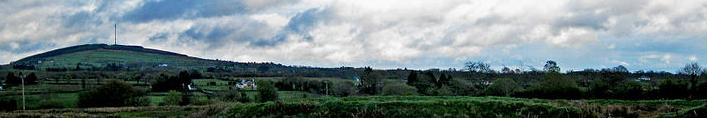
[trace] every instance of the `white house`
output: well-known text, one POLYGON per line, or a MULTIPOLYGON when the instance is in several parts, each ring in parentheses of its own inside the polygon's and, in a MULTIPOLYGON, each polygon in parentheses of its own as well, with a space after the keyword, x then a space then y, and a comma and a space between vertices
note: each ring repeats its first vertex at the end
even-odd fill
POLYGON ((256 83, 254 79, 250 79, 252 80, 243 80, 237 81, 237 82, 235 86, 237 89, 241 89, 256 90, 257 88, 257 87, 256 83))
POLYGON ((646 76, 642 76, 638 78, 637 77, 637 81, 651 81, 651 78, 646 76))

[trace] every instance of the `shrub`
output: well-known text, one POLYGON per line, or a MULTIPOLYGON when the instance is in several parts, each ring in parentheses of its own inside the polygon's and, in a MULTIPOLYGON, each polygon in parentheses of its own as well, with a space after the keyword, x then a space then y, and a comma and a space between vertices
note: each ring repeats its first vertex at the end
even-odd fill
POLYGON ((605 80, 599 79, 595 79, 597 80, 593 80, 590 82, 588 94, 589 94, 591 98, 599 98, 601 99, 610 97, 610 95, 609 91, 610 87, 607 81, 605 80))
POLYGON ((39 104, 39 108, 42 109, 60 108, 66 108, 66 107, 62 101, 55 99, 45 99, 47 100, 42 100, 39 104))
POLYGON ((525 91, 519 96, 535 98, 558 99, 577 99, 581 97, 582 91, 577 87, 576 82, 570 79, 564 78, 559 73, 551 72, 552 73, 547 73, 545 79, 540 82, 533 85, 526 91, 525 91))
POLYGON ((384 86, 382 91, 383 95, 400 95, 405 96, 416 95, 419 93, 415 92, 418 90, 416 88, 405 84, 399 83, 389 83, 384 86))
POLYGON ((493 81, 493 84, 488 87, 485 92, 486 95, 501 96, 509 96, 513 94, 519 89, 520 89, 520 85, 517 84, 513 79, 507 78, 501 78, 493 81))
POLYGON ((436 89, 435 94, 435 95, 440 96, 450 96, 454 95, 454 94, 450 87, 445 85, 442 85, 440 88, 436 89))
POLYGON ((612 86, 612 90, 615 94, 616 98, 625 99, 641 99, 643 96, 644 91, 643 90, 641 83, 634 81, 628 80, 624 80, 624 81, 613 87, 612 86))
POLYGON ((263 80, 264 81, 259 81, 256 83, 258 87, 257 88, 258 95, 258 99, 260 102, 273 101, 277 100, 278 98, 277 88, 275 87, 271 81, 263 80))
POLYGON ((332 92, 331 93, 332 95, 337 96, 343 97, 352 95, 355 92, 354 87, 354 83, 350 81, 343 81, 341 82, 337 82, 333 83, 333 84, 331 88, 332 92))
POLYGON ((167 95, 164 99, 164 105, 179 105, 182 101, 182 93, 177 91, 171 90, 167 93, 167 95))
POLYGON ((668 79, 665 79, 659 84, 658 97, 661 98, 673 99, 678 98, 685 98, 688 94, 688 83, 684 81, 668 79))
POLYGON ((247 103, 245 102, 250 102, 250 99, 245 92, 242 92, 238 90, 230 90, 226 92, 224 92, 219 95, 222 101, 238 102, 247 103))
POLYGON ((155 79, 156 80, 152 82, 152 91, 161 92, 165 92, 170 90, 185 91, 187 90, 186 86, 192 83, 188 73, 185 71, 181 71, 178 76, 170 76, 163 74, 161 74, 159 78, 155 79))
POLYGON ((16 110, 18 105, 17 100, 13 97, 1 97, 0 100, 0 111, 11 111, 16 110))
POLYGON ((85 92, 79 93, 79 98, 78 107, 108 107, 131 106, 139 106, 149 104, 149 99, 145 99, 145 92, 134 88, 130 85, 122 81, 113 80, 95 89, 85 92))

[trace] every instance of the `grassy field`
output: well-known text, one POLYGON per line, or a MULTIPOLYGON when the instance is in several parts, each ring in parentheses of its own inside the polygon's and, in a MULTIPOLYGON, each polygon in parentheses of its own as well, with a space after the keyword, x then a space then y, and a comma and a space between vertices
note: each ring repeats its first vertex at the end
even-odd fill
MULTIPOLYGON (((331 97, 314 97, 308 98, 286 97, 281 98, 280 102, 252 103, 237 103, 233 102, 217 103, 201 106, 159 106, 79 109, 73 108, 63 109, 18 111, 5 113, 0 113, 0 116, 37 116, 48 115, 69 117, 100 116, 141 117, 180 117, 184 116, 201 117, 540 117, 545 118, 564 117, 675 117, 698 116, 704 115, 706 109, 703 100, 696 101, 678 100, 643 100, 635 101, 613 100, 553 100, 498 97, 469 97, 443 96, 439 97, 427 96, 367 96, 363 97, 345 97, 341 98, 331 97)), ((299 92, 280 92, 281 96, 298 96, 299 92)))

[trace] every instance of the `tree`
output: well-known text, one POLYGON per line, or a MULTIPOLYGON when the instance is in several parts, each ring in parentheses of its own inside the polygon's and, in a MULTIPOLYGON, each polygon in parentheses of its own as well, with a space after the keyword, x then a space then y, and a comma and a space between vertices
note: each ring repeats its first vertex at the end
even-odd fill
POLYGON ((35 73, 31 72, 33 73, 31 73, 24 78, 25 84, 37 84, 38 82, 38 78, 35 73))
POLYGON ((171 76, 164 74, 160 74, 159 78, 155 80, 152 84, 152 91, 165 92, 171 90, 183 91, 187 91, 189 89, 186 87, 192 83, 189 73, 185 71, 181 71, 178 75, 179 76, 171 76))
POLYGON ((506 67, 504 66, 501 71, 501 73, 508 74, 514 73, 515 72, 508 67, 506 67))
POLYGON ((278 99, 278 96, 277 89, 271 81, 263 80, 262 81, 258 81, 257 84, 258 100, 261 102, 274 101, 278 99))
POLYGON ((407 78, 407 82, 405 82, 409 85, 414 85, 414 82, 415 84, 418 80, 418 78, 417 71, 413 71, 415 70, 411 71, 407 78))
POLYGON ((605 80, 601 79, 594 79, 596 80, 592 80, 589 84, 590 84, 588 94, 593 98, 601 99, 608 98, 610 95, 609 91, 610 89, 609 83, 605 80))
POLYGON ((438 80, 437 78, 436 84, 437 88, 441 88, 443 86, 448 86, 450 84, 451 80, 450 76, 449 76, 444 73, 442 73, 439 78, 438 80))
POLYGON ((413 86, 417 88, 418 92, 419 93, 425 95, 434 95, 435 89, 436 77, 435 77, 433 72, 431 71, 425 71, 418 79, 419 81, 415 82, 413 86))
POLYGON ((556 72, 556 73, 561 71, 560 68, 555 61, 549 60, 548 60, 544 66, 544 71, 547 72, 556 72))
POLYGON ((688 84, 685 82, 680 80, 666 79, 665 78, 658 86, 659 90, 658 91, 658 97, 661 98, 672 99, 679 98, 683 98, 687 96, 688 96, 689 92, 688 84))
POLYGON ((344 81, 340 82, 334 83, 332 87, 331 87, 333 95, 343 97, 351 95, 355 92, 354 87, 354 83, 350 81, 344 81))
POLYGON ((10 72, 6 75, 5 82, 5 84, 12 85, 19 85, 21 80, 19 80, 19 78, 14 74, 16 73, 10 72))
POLYGON ((140 106, 149 105, 149 99, 145 98, 146 93, 145 91, 141 91, 122 81, 113 80, 97 88, 90 91, 80 93, 79 98, 78 107, 109 107, 132 106, 140 106))
POLYGON ((695 63, 688 63, 690 64, 686 64, 685 67, 682 68, 679 73, 687 75, 690 77, 690 82, 688 86, 688 88, 690 91, 690 96, 688 97, 692 97, 694 92, 697 87, 697 78, 704 72, 702 67, 699 64, 695 63))
POLYGON ((545 78, 539 83, 534 84, 526 91, 521 95, 527 97, 540 98, 557 99, 575 99, 580 98, 581 92, 575 81, 565 78, 559 73, 553 72, 549 73, 545 73, 545 78))
POLYGON ((465 63, 465 67, 468 71, 472 72, 485 73, 490 73, 494 70, 490 69, 490 65, 484 62, 480 61, 470 61, 465 63))
POLYGON ((174 90, 170 90, 167 94, 167 95, 164 99, 164 105, 179 105, 182 101, 182 93, 174 90))
POLYGON ((382 78, 380 74, 381 73, 374 72, 371 67, 366 67, 363 72, 362 74, 361 81, 361 92, 364 93, 372 95, 375 95, 379 93, 380 89, 382 89, 382 78))
POLYGON ((687 75, 695 76, 699 76, 700 75, 704 72, 702 67, 699 64, 695 63, 688 63, 690 64, 686 64, 679 72, 679 73, 687 75))
POLYGON ((521 88, 520 85, 516 83, 513 79, 507 78, 501 78, 493 81, 493 85, 492 83, 486 90, 486 94, 488 95, 497 96, 509 96, 511 95, 521 88))

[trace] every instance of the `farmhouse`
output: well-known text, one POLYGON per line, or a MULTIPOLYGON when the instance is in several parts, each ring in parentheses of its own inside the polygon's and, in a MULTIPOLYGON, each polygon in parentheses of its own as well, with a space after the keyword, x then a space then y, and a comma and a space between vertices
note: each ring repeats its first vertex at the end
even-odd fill
POLYGON ((252 80, 237 80, 234 85, 235 89, 249 90, 253 90, 257 89, 257 87, 256 83, 254 79, 250 79, 252 80))

